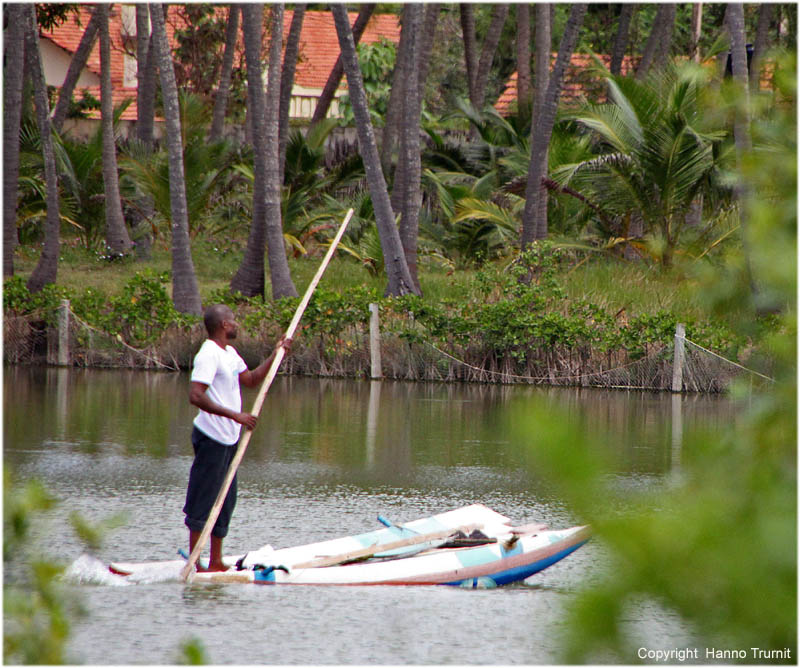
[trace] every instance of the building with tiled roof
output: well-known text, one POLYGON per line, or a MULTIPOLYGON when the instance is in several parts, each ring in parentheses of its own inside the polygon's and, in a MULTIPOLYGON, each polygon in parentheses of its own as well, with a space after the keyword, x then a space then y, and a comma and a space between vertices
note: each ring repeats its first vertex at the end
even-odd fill
MULTIPOLYGON (((572 55, 570 62, 565 73, 561 95, 560 104, 568 106, 578 104, 583 99, 597 100, 605 94, 606 87, 604 81, 596 74, 596 64, 590 55, 576 53, 572 55)), ((504 90, 493 107, 502 115, 507 117, 515 112, 517 103, 517 81, 518 73, 515 71, 508 80, 504 90)), ((621 72, 623 76, 633 73, 636 61, 629 56, 625 56, 622 63, 621 72)), ((606 55, 596 56, 608 69, 611 57, 606 55)), ((555 62, 557 54, 553 52, 551 63, 555 62)))
MULTIPOLYGON (((290 114, 291 118, 311 118, 317 100, 339 55, 339 46, 332 15, 329 11, 306 11, 301 33, 290 114)), ((110 14, 111 70, 114 107, 128 97, 133 101, 122 116, 122 121, 136 121, 137 63, 135 56, 136 29, 135 6, 131 4, 113 4, 110 14)), ((92 5, 80 5, 77 15, 71 13, 67 21, 51 30, 40 30, 40 44, 47 85, 58 87, 62 84, 72 56, 77 48, 91 15, 92 5)), ((398 17, 392 14, 373 14, 361 38, 362 43, 371 43, 385 38, 395 43, 399 42, 400 28, 398 17)), ((98 40, 92 51, 76 87, 74 98, 80 99, 82 90, 86 90, 96 98, 100 98, 100 57, 98 40)), ((168 39, 174 45, 174 32, 183 22, 178 6, 170 4, 166 24, 168 39)), ((292 9, 284 12, 284 36, 288 34, 293 15, 292 9)), ((235 68, 243 59, 243 41, 240 24, 240 32, 235 68)), ((328 115, 338 115, 338 108, 334 100, 328 115)), ((343 78, 338 95, 346 93, 346 82, 343 78)), ((99 118, 99 111, 88 112, 89 118, 99 118)), ((219 12, 227 14, 227 7, 220 6, 219 12)), ((351 24, 355 21, 356 13, 350 13, 351 24)))

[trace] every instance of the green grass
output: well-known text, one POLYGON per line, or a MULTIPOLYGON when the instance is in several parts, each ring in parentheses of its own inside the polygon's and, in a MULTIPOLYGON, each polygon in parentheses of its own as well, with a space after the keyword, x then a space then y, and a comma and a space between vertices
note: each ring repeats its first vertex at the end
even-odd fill
MULTIPOLYGON (((561 271, 564 289, 571 300, 584 299, 615 313, 622 310, 629 316, 666 310, 701 318, 709 315, 703 307, 696 282, 678 269, 665 274, 660 268, 638 263, 627 263, 604 257, 564 267, 561 271)), ((79 292, 91 288, 112 296, 119 293, 125 283, 136 273, 146 269, 160 273, 171 270, 170 249, 162 239, 153 246, 152 259, 145 262, 129 259, 110 262, 82 248, 75 239, 68 238, 63 241, 57 283, 79 292)), ((227 289, 242 257, 241 243, 232 243, 228 240, 197 240, 192 243, 193 260, 202 300, 206 303, 215 291, 227 289)), ((420 279, 425 299, 434 303, 462 301, 478 297, 474 284, 476 270, 449 270, 437 264, 422 261, 420 265, 420 279)), ((346 256, 338 255, 329 265, 321 284, 331 289, 344 289, 366 285, 382 295, 386 286, 385 275, 374 275, 363 265, 346 256)), ((298 293, 302 295, 320 265, 323 251, 319 250, 308 256, 289 259, 289 268, 298 293)), ((40 250, 40 245, 28 245, 16 249, 15 272, 27 279, 35 266, 40 250)), ((269 273, 267 268, 266 291, 270 296, 269 273)))
POLYGON ((570 299, 584 299, 600 306, 617 311, 624 308, 628 315, 636 315, 644 313, 654 313, 660 310, 669 310, 699 317, 706 315, 700 300, 698 282, 677 268, 665 273, 661 268, 640 263, 621 262, 610 258, 599 258, 566 271, 564 277, 564 287, 570 299))

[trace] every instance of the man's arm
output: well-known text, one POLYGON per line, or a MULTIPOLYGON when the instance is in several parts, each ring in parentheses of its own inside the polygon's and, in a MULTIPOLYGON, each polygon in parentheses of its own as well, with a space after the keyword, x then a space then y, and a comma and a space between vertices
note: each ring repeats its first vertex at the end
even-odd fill
POLYGON ((266 359, 255 369, 243 371, 239 376, 240 383, 246 387, 255 387, 261 384, 266 376, 278 350, 283 347, 288 355, 291 349, 292 339, 286 339, 283 335, 276 345, 270 356, 266 359))
POLYGON ((248 413, 234 411, 223 406, 213 401, 207 393, 208 385, 193 380, 190 385, 190 392, 189 399, 191 404, 206 412, 231 419, 244 426, 252 430, 256 427, 257 420, 256 416, 248 413))

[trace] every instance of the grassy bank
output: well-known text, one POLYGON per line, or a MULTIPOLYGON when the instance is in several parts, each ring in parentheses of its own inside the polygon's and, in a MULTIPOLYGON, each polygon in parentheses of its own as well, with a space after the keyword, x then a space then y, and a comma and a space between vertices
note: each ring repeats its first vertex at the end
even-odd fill
MULTIPOLYGON (((727 323, 705 310, 702 297, 689 273, 675 268, 668 274, 639 263, 625 263, 611 257, 584 258, 543 243, 538 249, 514 262, 490 264, 472 270, 451 271, 434 263, 421 264, 422 297, 384 298, 385 280, 346 255, 333 260, 304 317, 289 373, 362 377, 369 373, 368 332, 369 302, 380 303, 384 374, 394 378, 504 382, 531 380, 561 384, 586 384, 578 378, 652 358, 660 366, 646 373, 664 384, 676 322, 687 323, 687 337, 735 360, 751 343, 734 333, 727 323), (519 280, 522 274, 534 276, 529 286, 519 280)), ((34 246, 18 249, 17 276, 7 284, 4 295, 6 362, 24 362, 30 348, 25 327, 54 328, 56 307, 65 296, 87 332, 74 334, 74 347, 87 349, 77 363, 87 365, 151 366, 147 360, 172 367, 187 367, 203 333, 199 319, 175 313, 170 299, 169 250, 157 245, 149 262, 127 259, 110 261, 66 241, 64 245, 57 283, 38 295, 29 295, 23 285, 37 258, 34 246), (101 344, 110 350, 97 357, 101 344), (28 348, 15 350, 15 340, 28 348)), ((229 295, 228 284, 240 261, 241 251, 198 240, 193 245, 194 262, 203 303, 225 301, 233 307, 244 329, 239 345, 248 361, 256 361, 287 326, 298 300, 248 299, 229 295)), ((289 265, 298 291, 302 294, 319 265, 320 255, 292 258, 289 265)), ((637 384, 643 382, 634 378, 616 382, 637 384)))

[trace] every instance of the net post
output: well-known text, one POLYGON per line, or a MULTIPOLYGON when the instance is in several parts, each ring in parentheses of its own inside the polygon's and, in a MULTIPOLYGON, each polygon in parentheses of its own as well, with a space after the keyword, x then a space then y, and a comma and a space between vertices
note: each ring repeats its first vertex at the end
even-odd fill
POLYGON ((57 364, 60 366, 69 366, 70 362, 69 337, 70 301, 64 298, 59 306, 58 325, 58 349, 57 364))
POLYGON ((673 363, 672 386, 671 388, 672 392, 679 393, 682 391, 683 383, 683 374, 685 358, 685 325, 682 323, 677 323, 674 339, 674 352, 673 363))
POLYGON ((372 302, 369 306, 370 315, 369 328, 370 348, 371 370, 371 379, 378 380, 382 378, 382 369, 380 345, 379 305, 372 302))

